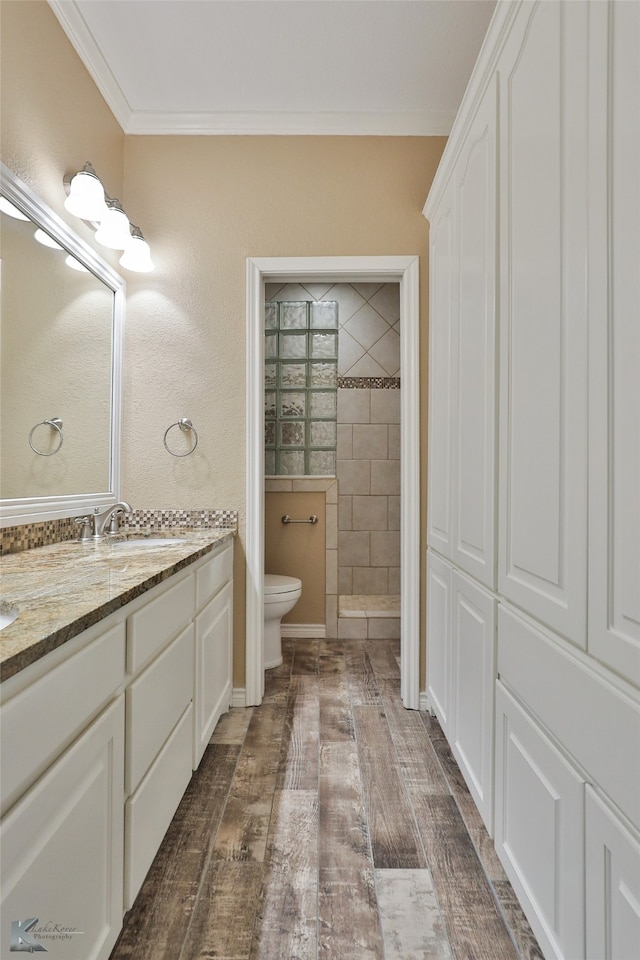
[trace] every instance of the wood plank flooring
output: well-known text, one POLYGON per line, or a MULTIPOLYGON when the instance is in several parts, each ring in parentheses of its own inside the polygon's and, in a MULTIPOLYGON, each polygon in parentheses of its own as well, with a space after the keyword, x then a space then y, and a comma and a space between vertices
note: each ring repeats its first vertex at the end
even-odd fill
POLYGON ((473 960, 539 960, 543 957, 515 897, 437 722, 425 714, 403 710, 399 690, 399 640, 329 641, 285 639, 283 665, 268 672, 264 702, 259 708, 234 709, 222 718, 178 810, 109 960, 473 960))

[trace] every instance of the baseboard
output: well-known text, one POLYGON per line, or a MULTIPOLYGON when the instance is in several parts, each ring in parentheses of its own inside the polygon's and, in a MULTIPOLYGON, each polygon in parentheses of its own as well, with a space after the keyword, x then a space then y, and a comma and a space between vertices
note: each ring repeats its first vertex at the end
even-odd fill
POLYGON ((281 636, 284 638, 293 638, 326 639, 326 626, 323 624, 296 624, 290 623, 288 624, 281 624, 281 636))
POLYGON ((234 687, 232 691, 231 707, 246 707, 246 689, 234 687))
POLYGON ((429 701, 428 694, 426 690, 420 692, 419 697, 419 711, 430 712, 430 706, 429 701))

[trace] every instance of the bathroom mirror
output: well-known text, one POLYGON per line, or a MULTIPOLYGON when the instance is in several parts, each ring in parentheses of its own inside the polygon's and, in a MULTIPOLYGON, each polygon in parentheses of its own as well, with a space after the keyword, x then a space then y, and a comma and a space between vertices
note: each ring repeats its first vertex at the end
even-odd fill
POLYGON ((114 503, 119 499, 124 281, 101 257, 4 165, 0 163, 0 250, 1 276, 0 299, 0 523, 4 526, 75 515, 114 503))

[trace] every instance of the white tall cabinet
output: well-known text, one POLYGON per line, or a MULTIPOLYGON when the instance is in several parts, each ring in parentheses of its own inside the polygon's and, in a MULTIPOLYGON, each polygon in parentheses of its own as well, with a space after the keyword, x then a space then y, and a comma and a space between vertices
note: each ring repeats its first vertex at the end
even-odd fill
POLYGON ((430 224, 430 382, 427 553, 427 699, 441 724, 546 958, 628 960, 640 956, 640 8, 639 0, 500 0, 424 209, 430 224))

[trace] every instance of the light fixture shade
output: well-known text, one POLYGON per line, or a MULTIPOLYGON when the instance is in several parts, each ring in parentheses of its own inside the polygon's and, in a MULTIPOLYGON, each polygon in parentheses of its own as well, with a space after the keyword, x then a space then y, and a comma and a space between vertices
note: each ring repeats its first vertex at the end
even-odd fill
POLYGON ((107 200, 107 208, 94 238, 102 245, 114 250, 124 250, 130 239, 130 223, 118 200, 107 200))
POLYGON ((38 227, 34 234, 34 239, 41 244, 55 250, 61 250, 64 248, 59 244, 47 233, 38 227))
POLYGON ((15 219, 25 221, 29 221, 30 218, 23 213, 5 197, 1 195, 0 200, 0 211, 10 216, 15 219))
POLYGON ((135 272, 151 272, 154 268, 150 254, 150 248, 138 227, 132 225, 132 233, 122 256, 119 261, 120 265, 126 269, 135 272))
POLYGON ((74 215, 82 219, 95 222, 100 221, 106 212, 105 195, 102 184, 89 164, 86 164, 84 169, 75 174, 70 183, 70 191, 64 203, 65 209, 74 215))
POLYGON ((71 268, 79 272, 85 272, 89 273, 86 267, 71 254, 69 254, 65 259, 65 263, 71 268))

